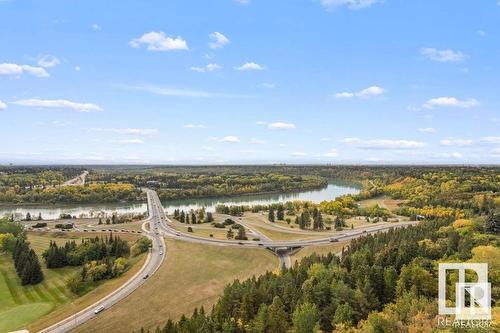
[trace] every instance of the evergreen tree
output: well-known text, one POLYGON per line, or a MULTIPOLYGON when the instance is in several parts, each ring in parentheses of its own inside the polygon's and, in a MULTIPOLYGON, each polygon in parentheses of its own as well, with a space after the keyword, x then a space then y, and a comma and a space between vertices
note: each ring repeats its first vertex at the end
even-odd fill
POLYGON ((292 318, 293 324, 294 332, 299 333, 314 333, 317 327, 319 318, 318 310, 315 304, 306 302, 297 307, 293 314, 293 320, 292 318))
POLYGON ((277 213, 276 216, 277 220, 282 220, 280 221, 284 220, 284 207, 281 205, 279 205, 277 209, 277 213))
POLYGON ((242 225, 238 225, 238 232, 235 238, 235 239, 240 240, 246 240, 249 238, 247 238, 245 229, 242 225))
POLYGON ((288 316, 284 305, 282 300, 279 296, 275 296, 272 303, 268 309, 268 313, 267 324, 268 332, 281 333, 287 333, 289 328, 288 320, 288 316))
POLYGON ((180 213, 180 217, 179 221, 182 223, 185 223, 185 212, 182 210, 180 213))
POLYGON ((206 222, 209 223, 213 222, 214 221, 213 214, 211 212, 207 212, 206 215, 206 222))
POLYGON ((271 222, 275 222, 275 215, 274 208, 270 207, 269 209, 268 216, 268 220, 271 222))

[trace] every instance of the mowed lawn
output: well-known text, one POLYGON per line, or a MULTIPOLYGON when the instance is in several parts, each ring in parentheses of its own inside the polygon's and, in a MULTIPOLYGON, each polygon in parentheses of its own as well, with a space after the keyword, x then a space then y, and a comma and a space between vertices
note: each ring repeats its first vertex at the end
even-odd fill
POLYGON ((194 308, 204 306, 208 312, 221 294, 225 285, 236 279, 244 279, 273 270, 278 266, 278 259, 271 253, 263 249, 249 249, 200 244, 175 240, 167 240, 165 261, 156 274, 149 278, 147 282, 123 301, 111 308, 104 311, 97 317, 77 328, 75 332, 95 333, 100 332, 127 332, 138 331, 140 327, 153 328, 159 325, 163 326, 167 319, 179 319, 182 314, 191 315, 194 308))
POLYGON ((59 314, 58 319, 61 319, 88 305, 117 287, 137 269, 141 266, 145 256, 141 256, 133 260, 133 262, 142 262, 138 265, 134 265, 124 276, 102 284, 84 296, 79 298, 66 288, 65 283, 67 278, 80 269, 76 267, 68 267, 56 269, 46 269, 41 254, 48 246, 51 239, 56 241, 60 246, 70 239, 80 239, 82 235, 70 234, 65 234, 58 237, 48 234, 38 235, 40 234, 28 233, 28 239, 30 245, 39 256, 45 278, 41 283, 34 286, 22 286, 18 277, 10 254, 0 254, 0 332, 6 332, 27 327, 31 330, 35 331, 47 326, 56 320, 55 314, 59 314))
MULTIPOLYGON (((38 318, 48 313, 58 306, 70 301, 75 297, 65 286, 65 282, 68 277, 79 268, 72 267, 48 270, 43 268, 45 278, 43 282, 34 286, 21 286, 20 280, 17 275, 10 254, 1 254, 0 259, 0 332, 7 332, 19 328, 24 327, 38 318)), ((48 246, 50 239, 46 237, 30 235, 28 238, 31 243, 33 249, 40 255, 48 246)), ((45 266, 40 258, 42 267, 45 266)))

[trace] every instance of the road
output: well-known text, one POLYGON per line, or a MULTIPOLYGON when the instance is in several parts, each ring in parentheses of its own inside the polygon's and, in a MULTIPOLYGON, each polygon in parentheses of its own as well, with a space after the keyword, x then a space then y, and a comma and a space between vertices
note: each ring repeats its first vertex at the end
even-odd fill
POLYGON ((145 282, 144 276, 147 274, 150 276, 154 274, 163 262, 165 255, 165 245, 163 237, 156 230, 160 220, 160 216, 164 215, 163 209, 153 199, 148 191, 148 207, 149 217, 143 224, 143 234, 152 240, 153 244, 152 248, 144 264, 140 270, 122 286, 99 301, 77 313, 41 331, 43 333, 61 333, 70 331, 79 325, 99 315, 94 313, 95 309, 101 306, 104 306, 104 311, 125 298, 145 282), (149 223, 149 231, 144 227, 149 223))
POLYGON ((94 313, 96 308, 103 306, 104 311, 125 298, 146 281, 143 277, 147 274, 150 276, 156 272, 162 263, 166 254, 164 236, 191 242, 222 246, 231 246, 247 248, 266 248, 274 251, 279 259, 280 266, 291 267, 290 250, 307 246, 330 244, 336 242, 350 240, 370 234, 387 231, 393 228, 399 228, 417 224, 413 221, 378 225, 360 230, 351 230, 338 235, 306 240, 274 241, 242 222, 238 222, 250 229, 251 233, 260 236, 260 241, 219 240, 201 237, 179 232, 172 227, 172 221, 166 216, 156 191, 149 189, 143 189, 147 195, 149 217, 143 224, 143 234, 152 240, 153 246, 144 265, 140 271, 119 288, 99 301, 75 314, 39 332, 42 333, 62 333, 67 332, 99 315, 94 313), (145 228, 148 223, 149 230, 145 228))
POLYGON ((86 176, 88 175, 88 171, 86 169, 84 172, 76 177, 69 180, 63 183, 62 186, 83 185, 85 184, 86 176))
MULTIPOLYGON (((397 228, 406 227, 419 223, 415 221, 409 221, 376 225, 371 227, 364 228, 363 230, 357 229, 345 231, 344 233, 321 238, 302 240, 277 241, 261 236, 261 241, 254 241, 224 240, 207 238, 179 232, 171 226, 173 224, 162 210, 160 221, 160 231, 164 236, 172 237, 186 241, 216 245, 221 246, 230 246, 245 247, 278 249, 281 248, 295 248, 316 245, 324 245, 333 243, 339 241, 343 241, 350 240, 370 234, 387 231, 393 228, 397 228)), ((144 190, 152 197, 152 201, 156 203, 158 207, 161 207, 161 203, 155 191, 147 189, 144 190)), ((252 233, 257 233, 254 229, 252 233)))

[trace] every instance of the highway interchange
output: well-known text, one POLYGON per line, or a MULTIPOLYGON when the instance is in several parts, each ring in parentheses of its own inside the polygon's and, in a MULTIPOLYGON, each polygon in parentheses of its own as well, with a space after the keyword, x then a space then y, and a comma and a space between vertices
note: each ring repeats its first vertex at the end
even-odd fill
POLYGON ((404 227, 416 224, 418 222, 401 222, 388 225, 379 225, 359 230, 351 230, 335 236, 314 239, 283 241, 274 241, 240 221, 250 232, 259 237, 259 241, 222 240, 210 238, 206 238, 179 232, 171 226, 172 222, 166 215, 156 192, 150 189, 144 189, 147 195, 149 217, 142 223, 143 234, 152 240, 152 247, 144 264, 138 272, 123 285, 107 296, 77 313, 39 332, 42 333, 61 333, 68 332, 80 325, 90 320, 128 296, 158 270, 167 254, 165 245, 164 236, 185 241, 222 246, 228 246, 252 248, 265 248, 273 251, 279 257, 279 266, 291 267, 290 251, 308 246, 330 244, 335 242, 351 240, 369 234, 386 231, 392 228, 404 227))

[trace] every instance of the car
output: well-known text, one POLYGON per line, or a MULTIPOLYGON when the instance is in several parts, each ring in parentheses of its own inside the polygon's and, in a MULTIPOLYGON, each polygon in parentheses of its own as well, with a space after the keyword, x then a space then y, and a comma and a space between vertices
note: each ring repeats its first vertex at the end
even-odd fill
POLYGON ((162 255, 163 255, 163 251, 160 251, 159 254, 162 255))
POLYGON ((157 233, 156 231, 156 235, 159 235, 158 231, 157 233))
POLYGON ((258 246, 265 246, 261 243, 258 243, 258 246))
POLYGON ((330 238, 330 242, 337 242, 340 241, 336 238, 330 238))
POLYGON ((143 276, 143 279, 147 279, 149 276, 149 274, 147 274, 143 276))
POLYGON ((365 230, 363 230, 363 233, 367 233, 367 231, 365 230))
POLYGON ((102 306, 100 306, 94 310, 94 313, 97 314, 101 312, 105 309, 104 306, 100 305, 102 306))
POLYGON ((238 245, 244 245, 244 243, 240 242, 238 242, 238 245))
POLYGON ((176 232, 176 236, 180 236, 180 233, 178 232, 176 232))

